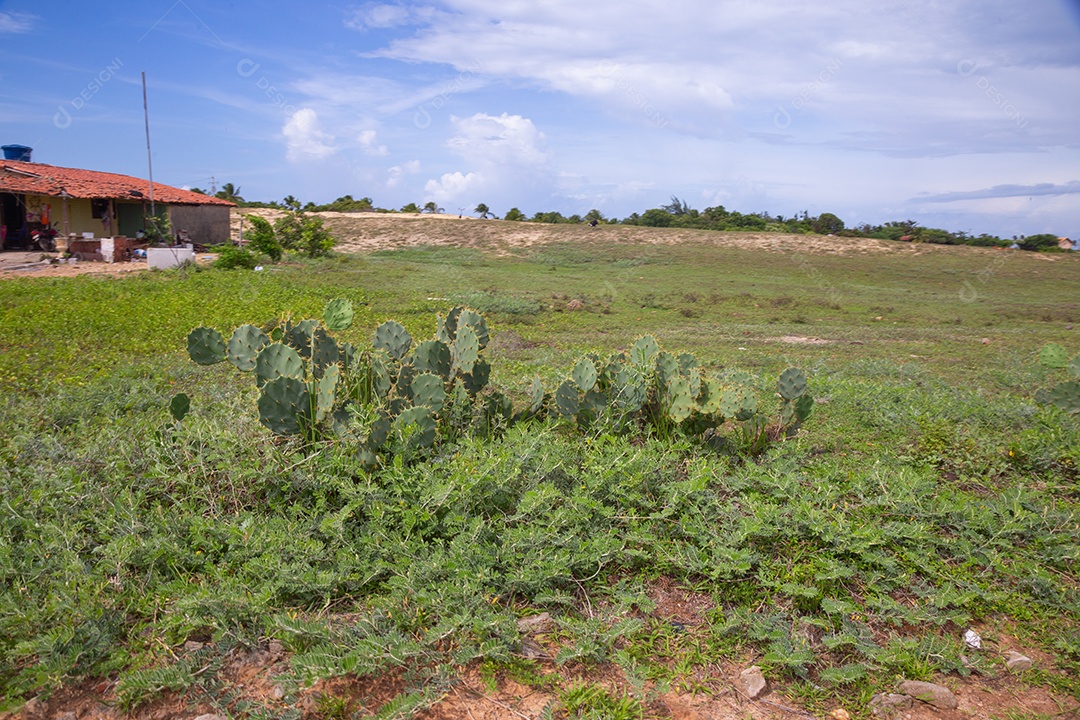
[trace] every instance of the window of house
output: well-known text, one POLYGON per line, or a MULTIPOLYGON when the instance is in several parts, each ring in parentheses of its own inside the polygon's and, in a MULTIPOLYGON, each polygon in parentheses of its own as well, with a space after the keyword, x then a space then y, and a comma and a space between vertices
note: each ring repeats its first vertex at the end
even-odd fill
POLYGON ((109 199, 91 199, 92 218, 96 219, 100 219, 104 217, 108 210, 109 206, 109 199))

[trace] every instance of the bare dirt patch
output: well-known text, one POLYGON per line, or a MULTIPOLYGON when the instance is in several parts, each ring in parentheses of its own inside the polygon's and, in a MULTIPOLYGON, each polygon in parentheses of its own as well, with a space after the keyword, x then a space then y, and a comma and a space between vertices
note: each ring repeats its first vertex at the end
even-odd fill
POLYGON ((821 338, 788 335, 780 337, 768 338, 765 341, 777 342, 786 344, 805 345, 825 345, 834 344, 836 341, 821 338))
MULTIPOLYGON (((147 260, 137 260, 113 263, 90 261, 82 261, 75 263, 61 262, 58 254, 52 253, 8 251, 0 253, 0 280, 21 277, 70 277, 90 274, 97 275, 124 275, 134 272, 147 271, 147 260)), ((196 255, 197 265, 209 265, 216 256, 211 254, 200 253, 196 255)))
MULTIPOLYGON (((672 245, 690 243, 782 253, 798 253, 812 255, 869 255, 892 254, 917 255, 940 253, 978 253, 999 254, 1001 250, 959 246, 927 245, 858 238, 754 232, 725 232, 599 224, 595 229, 587 225, 549 224, 495 220, 445 214, 367 213, 322 212, 313 214, 322 218, 337 240, 337 251, 365 253, 381 250, 422 246, 470 247, 498 253, 552 243, 567 243, 672 245)), ((234 212, 234 240, 239 238, 239 215, 258 215, 272 222, 283 214, 279 209, 244 209, 234 212)))
MULTIPOLYGON (((959 246, 926 245, 857 238, 753 232, 724 232, 615 225, 598 226, 517 222, 439 214, 312 212, 322 219, 337 241, 337 252, 365 254, 377 251, 430 246, 472 248, 499 255, 518 253, 525 249, 551 244, 570 243, 581 245, 669 245, 692 244, 800 255, 875 255, 890 254, 913 255, 977 253, 998 257, 1004 250, 959 246)), ((62 277, 89 274, 120 275, 146 269, 145 261, 115 263, 93 262, 66 263, 44 262, 43 258, 57 260, 57 254, 2 252, 0 256, 0 279, 15 277, 62 277)), ((237 243, 241 237, 241 219, 246 216, 260 216, 274 223, 285 211, 269 208, 233 209, 231 225, 232 240, 237 243)), ((1043 261, 1055 263, 1059 258, 1048 254, 1024 253, 1043 261)), ((201 252, 196 258, 199 265, 213 261, 213 256, 201 252)), ((243 232, 251 230, 248 222, 243 232)))

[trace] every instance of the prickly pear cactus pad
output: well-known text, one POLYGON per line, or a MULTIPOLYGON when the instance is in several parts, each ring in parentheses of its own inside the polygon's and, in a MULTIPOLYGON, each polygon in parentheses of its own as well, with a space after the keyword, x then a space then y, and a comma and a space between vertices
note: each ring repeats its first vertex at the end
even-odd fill
POLYGON ((450 348, 453 362, 454 371, 466 374, 471 373, 477 360, 480 346, 475 330, 469 325, 459 325, 454 341, 450 348))
POLYGON ((414 378, 411 384, 411 390, 414 403, 418 406, 425 406, 435 413, 439 412, 447 398, 441 377, 430 373, 421 373, 414 378))
POLYGON ((227 359, 238 369, 245 372, 254 370, 257 356, 264 347, 270 343, 270 338, 260 328, 247 324, 236 328, 229 339, 227 346, 227 359))
POLYGON ((565 417, 569 417, 577 414, 580 407, 579 391, 575 384, 571 381, 565 381, 558 388, 555 395, 556 408, 561 415, 565 417))
POLYGON ((169 408, 171 415, 177 423, 181 422, 188 413, 190 409, 190 399, 188 395, 184 393, 179 393, 172 398, 169 408))
POLYGON ((404 326, 392 319, 381 324, 375 331, 372 345, 377 349, 386 350, 394 360, 401 360, 407 353, 412 343, 412 338, 404 326))
POLYGON ((471 327, 475 333, 478 339, 479 349, 485 349, 489 341, 489 332, 485 320, 481 314, 471 309, 461 309, 460 313, 457 318, 457 327, 459 333, 461 327, 466 326, 471 327))
POLYGON ((261 423, 277 435, 297 435, 303 431, 302 419, 310 412, 310 398, 307 384, 301 380, 283 376, 267 382, 263 387, 258 403, 261 423))
POLYGON ((222 335, 214 328, 200 327, 190 331, 187 340, 189 357, 195 362, 202 365, 211 365, 224 361, 226 357, 226 346, 222 335))
POLYGON ((1062 345, 1054 343, 1049 343, 1040 350, 1040 363, 1046 367, 1056 369, 1065 368, 1068 361, 1068 355, 1066 350, 1062 345))
POLYGON ((290 346, 280 343, 272 343, 264 348, 257 356, 254 370, 257 384, 261 387, 270 381, 280 377, 289 377, 302 380, 304 372, 304 364, 298 352, 290 346))
POLYGON ((802 396, 806 391, 808 382, 805 374, 801 369, 795 368, 788 368, 782 372, 778 380, 777 389, 779 393, 784 400, 795 400, 802 396))
POLYGON ((1059 384, 1053 388, 1049 390, 1048 398, 1050 403, 1069 414, 1076 414, 1080 413, 1080 381, 1071 380, 1059 384))
POLYGON ((354 317, 354 311, 351 301, 340 298, 331 301, 327 306, 324 312, 323 319, 324 324, 327 329, 336 332, 348 329, 352 324, 354 317))
POLYGON ((571 377, 575 383, 582 392, 588 392, 592 390, 596 384, 597 380, 597 371, 593 362, 588 358, 583 358, 574 367, 571 377))
POLYGON ((447 344, 437 339, 430 339, 420 343, 413 352, 413 364, 418 372, 427 372, 441 376, 445 380, 449 380, 452 364, 452 360, 450 348, 447 344))
POLYGON ((639 366, 646 366, 652 363, 654 357, 659 351, 659 345, 654 337, 649 335, 638 338, 630 348, 630 361, 639 366))

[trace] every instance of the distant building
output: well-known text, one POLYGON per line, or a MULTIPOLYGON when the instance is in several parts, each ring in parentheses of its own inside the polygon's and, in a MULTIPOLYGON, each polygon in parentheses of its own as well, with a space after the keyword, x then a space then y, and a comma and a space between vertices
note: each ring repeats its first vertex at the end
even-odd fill
MULTIPOLYGON (((125 236, 133 238, 144 230, 145 219, 150 213, 149 181, 113 173, 53 166, 29 161, 29 149, 22 146, 5 146, 5 155, 11 147, 24 148, 18 159, 0 159, 0 237, 7 248, 21 243, 28 228, 50 225, 62 234, 92 233, 97 237, 125 236)), ((191 241, 203 244, 216 244, 229 242, 231 202, 154 182, 153 193, 155 212, 170 219, 174 234, 183 230, 191 241)))
POLYGON ((1066 237, 1060 237, 1058 240, 1058 247, 1063 250, 1074 250, 1072 251, 1080 250, 1080 240, 1074 241, 1066 237))

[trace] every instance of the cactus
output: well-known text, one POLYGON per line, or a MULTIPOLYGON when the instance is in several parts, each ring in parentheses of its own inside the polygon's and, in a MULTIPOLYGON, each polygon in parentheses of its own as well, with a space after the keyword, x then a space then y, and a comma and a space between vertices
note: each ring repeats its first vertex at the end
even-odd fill
POLYGON ((530 386, 530 405, 528 409, 528 413, 534 415, 539 413, 542 409, 545 398, 545 394, 542 382, 539 377, 534 377, 530 386))
POLYGON ((1053 343, 1049 343, 1042 348, 1039 356, 1041 364, 1052 369, 1064 369, 1067 376, 1073 379, 1062 382, 1048 389, 1039 389, 1035 394, 1035 399, 1040 403, 1053 405, 1069 414, 1080 414, 1080 355, 1069 361, 1067 351, 1063 346, 1053 343))
POLYGON ((647 401, 647 389, 644 383, 633 369, 624 365, 617 370, 615 375, 611 378, 613 396, 612 401, 616 410, 627 413, 633 413, 639 411, 647 401))
POLYGON ((1076 414, 1080 413, 1080 381, 1075 380, 1071 380, 1059 384, 1049 390, 1048 395, 1048 399, 1049 403, 1070 414, 1076 414))
POLYGON ((404 449, 413 451, 423 448, 428 448, 434 445, 437 427, 428 407, 419 406, 406 409, 393 420, 392 428, 398 440, 399 445, 404 449))
POLYGON ((352 324, 354 317, 354 313, 351 301, 339 298, 331 301, 324 310, 323 319, 324 324, 327 329, 337 332, 348 329, 352 324))
POLYGON ((181 422, 190 410, 190 399, 188 395, 184 393, 179 393, 171 399, 169 407, 170 414, 177 423, 181 422))
POLYGON ((298 352, 290 346, 280 343, 273 343, 262 349, 257 356, 254 370, 257 384, 260 388, 272 380, 282 377, 287 377, 301 380, 304 375, 304 364, 298 352))
POLYGON ((471 373, 462 375, 462 380, 469 395, 475 395, 481 392, 488 385, 490 377, 491 366, 486 360, 481 358, 474 365, 471 373))
POLYGON ((326 419, 333 410, 336 400, 336 389, 341 376, 339 365, 331 365, 324 369, 322 377, 316 382, 316 411, 315 422, 320 423, 326 419))
POLYGON ((397 397, 406 398, 411 397, 412 392, 411 385, 413 380, 417 374, 414 368, 411 365, 405 364, 400 366, 397 376, 394 382, 395 393, 397 397))
POLYGON ((675 376, 666 390, 666 411, 669 418, 675 422, 680 422, 688 418, 694 408, 689 381, 680 376, 675 376))
POLYGON ((380 414, 370 425, 365 445, 374 451, 383 447, 389 437, 392 423, 391 419, 388 415, 380 414))
POLYGON ((665 351, 660 351, 655 356, 654 362, 658 383, 661 388, 666 388, 680 373, 680 369, 678 361, 674 356, 665 351))
POLYGON ((258 407, 262 424, 277 435, 299 435, 305 429, 303 420, 310 412, 310 398, 307 384, 302 380, 293 377, 281 376, 265 383, 258 401, 258 407))
MULTIPOLYGON (((511 401, 501 392, 488 390, 491 367, 481 354, 491 338, 485 320, 478 312, 457 306, 438 322, 436 337, 414 346, 410 333, 399 323, 390 319, 377 327, 371 341, 376 352, 363 352, 347 342, 339 344, 331 332, 349 327, 353 319, 351 303, 339 299, 328 304, 321 321, 285 322, 268 333, 249 324, 234 329, 227 343, 213 328, 197 328, 188 335, 189 356, 207 366, 227 359, 241 371, 252 371, 261 390, 258 401, 260 422, 278 435, 304 434, 310 441, 329 431, 340 440, 357 437, 351 418, 367 418, 367 435, 355 452, 355 459, 368 470, 377 467, 384 451, 410 453, 468 432, 495 432, 509 424, 550 411, 575 420, 581 428, 597 417, 609 417, 612 429, 624 430, 652 423, 664 435, 675 431, 712 442, 724 420, 734 420, 744 449, 759 453, 775 435, 766 431, 751 375, 731 370, 720 379, 705 374, 694 355, 665 353, 651 335, 638 338, 627 351, 604 358, 591 353, 579 359, 552 396, 545 393, 540 378, 532 379, 526 407, 515 415, 511 401)), ((810 415, 814 407, 803 371, 791 367, 779 376, 780 426, 790 437, 810 415)), ((1080 382, 1071 381, 1039 395, 1070 412, 1080 412, 1080 382)), ((1050 363, 1080 377, 1080 358, 1066 363, 1063 352, 1045 351, 1050 363)), ((186 396, 176 396, 169 409, 178 422, 191 406, 186 396)))
POLYGON ((235 328, 227 344, 227 360, 241 371, 254 371, 257 354, 271 341, 264 331, 252 325, 248 324, 235 328))
POLYGON ((464 308, 457 306, 450 310, 444 322, 440 317, 440 333, 436 337, 448 345, 452 343, 456 336, 458 325, 458 319, 464 308))
POLYGON ((610 407, 611 405, 606 394, 594 389, 584 394, 578 408, 579 415, 584 412, 593 417, 598 416, 610 407))
POLYGON ((212 365, 224 361, 226 357, 226 346, 222 336, 215 328, 199 327, 190 332, 187 339, 189 357, 195 362, 202 365, 212 365))
POLYGON ((513 405, 509 398, 499 392, 494 392, 485 397, 481 420, 485 433, 493 434, 506 428, 513 420, 513 405))
POLYGON ((450 347, 445 343, 437 339, 422 341, 413 352, 412 363, 419 372, 426 372, 438 375, 445 380, 449 380, 452 364, 450 347))
POLYGON ((733 418, 738 413, 742 406, 742 394, 739 387, 728 387, 723 390, 719 404, 720 413, 727 418, 733 418))
POLYGON ((692 397, 697 397, 701 391, 702 373, 698 362, 695 356, 690 353, 683 353, 677 357, 679 365, 680 373, 689 383, 692 397))
POLYGON ((593 361, 587 357, 581 359, 575 366, 572 371, 571 377, 574 382, 581 391, 586 393, 592 390, 595 386, 597 382, 597 372, 596 367, 593 361))
POLYGON ((447 398, 444 387, 442 378, 437 375, 425 372, 417 375, 412 381, 411 390, 413 401, 416 406, 424 406, 428 408, 434 413, 438 413, 442 408, 447 398))
POLYGON ((721 414, 721 401, 723 394, 723 389, 719 382, 712 378, 701 379, 699 392, 696 398, 698 409, 702 414, 713 415, 721 414))
POLYGON ((373 347, 387 351, 392 358, 399 361, 407 354, 412 342, 412 337, 401 324, 393 320, 389 320, 376 327, 373 339, 373 347))
POLYGON ((317 378, 321 378, 328 367, 341 363, 343 359, 342 350, 334 338, 321 328, 315 331, 312 339, 311 374, 317 378))
POLYGON ((805 393, 798 398, 795 402, 795 411, 796 417, 799 423, 804 422, 809 419, 812 414, 814 406, 814 399, 809 393, 805 393))
POLYGON ((467 326, 473 329, 476 335, 480 350, 484 349, 488 345, 489 339, 489 332, 485 320, 481 314, 473 310, 462 308, 457 318, 457 332, 460 333, 462 327, 467 326))
POLYGON ((580 405, 579 392, 577 386, 571 381, 567 380, 562 383, 555 392, 555 400, 556 408, 561 415, 565 417, 576 416, 580 409, 580 405))
POLYGON ((454 372, 468 374, 472 372, 474 364, 478 362, 479 342, 476 332, 470 325, 460 325, 457 330, 456 336, 450 347, 454 372))
POLYGON ((639 338, 634 342, 630 349, 630 361, 636 365, 644 367, 650 365, 654 357, 659 351, 659 346, 656 340, 652 336, 648 335, 639 338))
POLYGON ((316 321, 308 319, 294 325, 290 323, 286 323, 283 338, 284 343, 296 350, 305 361, 311 359, 311 348, 313 336, 318 326, 316 321))
POLYGON ((735 414, 734 419, 745 422, 755 415, 758 409, 758 398, 749 392, 745 392, 741 397, 741 405, 739 409, 735 414))
POLYGON ((778 392, 784 400, 792 401, 797 399, 803 395, 807 389, 807 378, 805 374, 801 369, 795 368, 789 368, 782 372, 778 380, 777 387, 778 392))
POLYGON ((1067 351, 1062 345, 1054 343, 1049 343, 1040 350, 1040 361, 1043 366, 1054 369, 1060 369, 1065 368, 1068 363, 1068 358, 1067 351))

